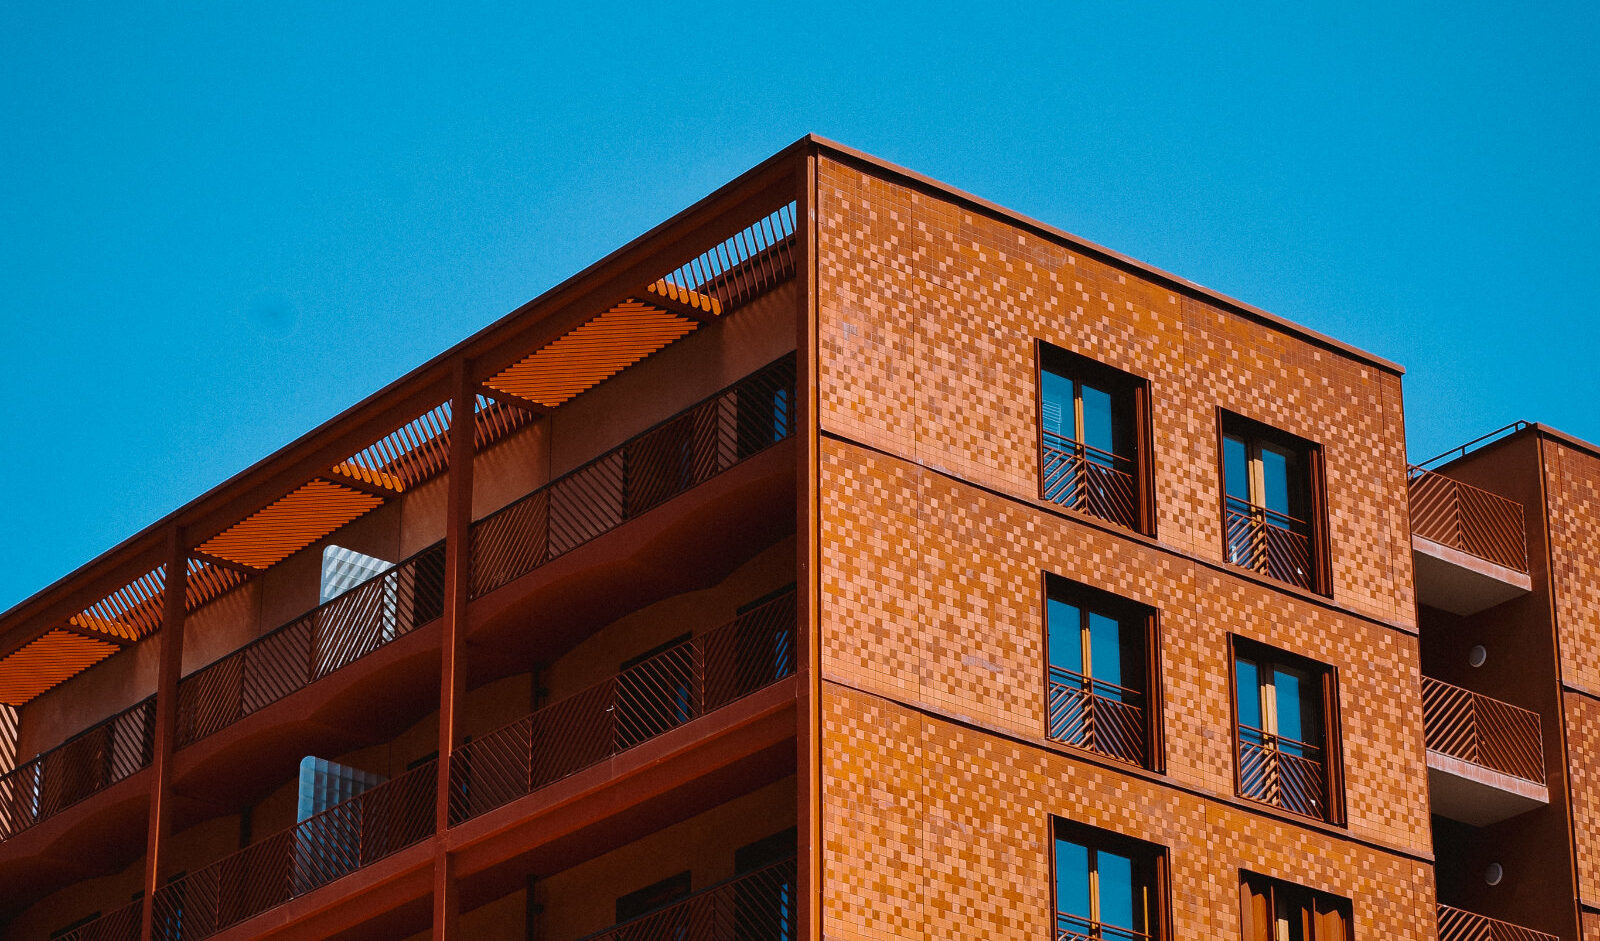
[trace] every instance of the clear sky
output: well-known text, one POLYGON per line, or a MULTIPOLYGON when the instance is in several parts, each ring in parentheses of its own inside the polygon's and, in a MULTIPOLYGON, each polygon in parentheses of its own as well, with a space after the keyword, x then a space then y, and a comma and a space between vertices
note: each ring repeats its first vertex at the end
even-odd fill
POLYGON ((1591 3, 1303 3, 809 4, 700 6, 487 4, 209 3, 134 12, 141 4, 53 5, 30 0, 0 5, 0 381, 1 487, 0 609, 8 607, 478 329, 811 130, 879 155, 1405 364, 1409 447, 1419 459, 1522 417, 1600 442, 1597 301, 1600 16, 1591 3))

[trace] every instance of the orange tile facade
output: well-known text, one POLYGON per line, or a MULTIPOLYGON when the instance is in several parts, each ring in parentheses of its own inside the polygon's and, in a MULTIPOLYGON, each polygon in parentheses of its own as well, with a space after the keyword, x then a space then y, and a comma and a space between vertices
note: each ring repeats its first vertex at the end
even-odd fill
POLYGON ((1176 938, 1237 936, 1240 869, 1278 877, 1352 899, 1358 937, 1434 938, 1435 926, 1398 375, 1123 270, 946 200, 827 159, 819 161, 817 202, 823 723, 824 929, 828 937, 1038 937, 1050 923, 1050 817, 1068 818, 1167 847, 1176 938), (1153 606, 1158 612, 1166 775, 1137 772, 1045 741, 1042 576, 1047 571, 1153 606), (1158 536, 1148 540, 1039 502, 1034 342, 1037 338, 1149 380, 1158 536), (1260 640, 1335 667, 1339 680, 1348 826, 1316 825, 1235 797, 1228 635, 1260 640), (1216 447, 1219 407, 1321 443, 1326 461, 1333 597, 1329 603, 1224 564, 1216 447))

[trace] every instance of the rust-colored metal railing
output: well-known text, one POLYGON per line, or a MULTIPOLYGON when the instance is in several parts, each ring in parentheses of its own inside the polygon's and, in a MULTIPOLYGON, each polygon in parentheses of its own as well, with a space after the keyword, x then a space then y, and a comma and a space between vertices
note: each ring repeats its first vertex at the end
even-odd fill
POLYGON ((136 900, 99 917, 92 921, 53 937, 53 941, 136 941, 140 938, 143 903, 142 898, 136 900))
POLYGON ((54 748, 0 776, 0 839, 7 839, 148 766, 152 758, 154 719, 154 697, 150 697, 83 731, 54 748))
POLYGON ((1132 529, 1138 529, 1138 488, 1133 460, 1100 450, 1070 438, 1041 429, 1041 466, 1042 494, 1044 499, 1132 529))
POLYGON ((1422 682, 1426 745, 1429 749, 1516 777, 1542 784, 1545 780, 1544 752, 1540 716, 1536 713, 1423 675, 1422 682))
POLYGON ((579 941, 751 941, 789 941, 798 937, 798 902, 795 859, 790 858, 730 879, 690 895, 680 901, 586 936, 579 941))
POLYGON ((1328 777, 1324 753, 1320 747, 1241 724, 1237 729, 1238 743, 1239 787, 1242 796, 1272 804, 1297 813, 1323 820, 1329 820, 1328 777))
POLYGON ((1438 908, 1439 941, 1560 941, 1556 936, 1442 904, 1438 908))
POLYGON ((794 393, 795 364, 792 353, 473 524, 471 596, 480 597, 721 473, 792 435, 795 425, 794 393))
POLYGON ((1055 941, 1149 941, 1153 937, 1148 933, 1115 926, 1060 912, 1056 913, 1055 941))
POLYGON ((421 841, 434 833, 437 763, 435 759, 247 847, 159 889, 153 901, 154 937, 163 941, 191 941, 208 937, 421 841))
POLYGON ((297 691, 439 617, 443 612, 444 544, 438 543, 182 679, 178 686, 176 742, 180 747, 193 743, 297 691))
POLYGON ((1315 589, 1310 523, 1232 497, 1226 499, 1225 537, 1229 562, 1249 568, 1279 580, 1308 589, 1315 589))
POLYGON ((1052 739, 1087 749, 1141 766, 1145 765, 1148 739, 1143 692, 1098 680, 1052 665, 1049 669, 1048 696, 1048 735, 1052 739))
POLYGON ((741 614, 731 622, 698 634, 596 685, 464 745, 452 755, 450 808, 453 825, 536 791, 791 675, 795 668, 795 596, 792 591, 741 614))
POLYGON ((1515 501, 1413 465, 1408 471, 1408 492, 1412 534, 1521 572, 1528 572, 1528 566, 1523 506, 1515 501))

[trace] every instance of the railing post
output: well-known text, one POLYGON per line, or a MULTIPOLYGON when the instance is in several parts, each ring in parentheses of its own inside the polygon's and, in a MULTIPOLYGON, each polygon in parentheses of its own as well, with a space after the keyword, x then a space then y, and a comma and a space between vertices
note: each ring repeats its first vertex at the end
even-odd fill
POLYGON ((458 711, 465 684, 464 643, 471 571, 471 529, 473 466, 476 449, 476 391, 469 360, 461 359, 454 369, 450 426, 446 516, 444 606, 442 622, 439 736, 436 787, 433 941, 455 941, 459 909, 453 859, 445 852, 443 837, 449 826, 450 771, 452 754, 459 745, 458 711))
POLYGON ((143 900, 140 933, 141 941, 152 941, 154 934, 154 899, 160 884, 160 870, 171 825, 171 780, 176 731, 177 687, 181 675, 184 623, 187 606, 187 551, 182 530, 174 526, 170 531, 163 594, 163 610, 159 642, 158 680, 155 701, 155 725, 143 900))

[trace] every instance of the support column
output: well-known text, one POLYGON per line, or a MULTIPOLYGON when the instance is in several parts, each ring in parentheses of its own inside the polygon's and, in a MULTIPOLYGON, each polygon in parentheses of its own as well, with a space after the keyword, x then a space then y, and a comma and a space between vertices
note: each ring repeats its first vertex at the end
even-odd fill
POLYGON ((815 204, 817 187, 815 151, 803 151, 796 174, 796 272, 800 302, 797 319, 796 393, 797 483, 797 658, 798 690, 796 743, 798 772, 796 889, 798 902, 798 938, 821 939, 821 830, 820 605, 819 494, 818 335, 815 204))
POLYGON ((173 797, 171 783, 176 731, 177 687, 181 674, 187 587, 187 551, 181 529, 175 526, 170 533, 164 583, 152 762, 153 772, 150 796, 146 862, 140 938, 144 941, 152 941, 154 913, 153 904, 160 881, 163 858, 170 833, 173 797))
POLYGON ((442 626, 441 675, 434 881, 433 941, 451 941, 457 934, 459 907, 453 860, 444 850, 444 836, 449 826, 450 760, 459 743, 458 713, 465 685, 463 652, 470 581, 470 529, 472 505, 472 475, 476 446, 475 404, 477 395, 468 360, 458 362, 453 381, 447 489, 444 609, 442 626))

